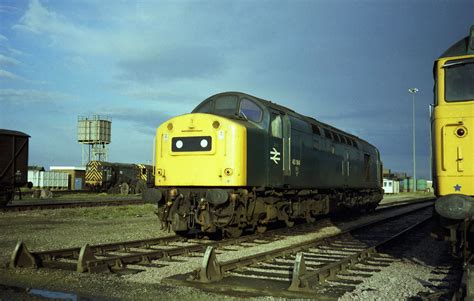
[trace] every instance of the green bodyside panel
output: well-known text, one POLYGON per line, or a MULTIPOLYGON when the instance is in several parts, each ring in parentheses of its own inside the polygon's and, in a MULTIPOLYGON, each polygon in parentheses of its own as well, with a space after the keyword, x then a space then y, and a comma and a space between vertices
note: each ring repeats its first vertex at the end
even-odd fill
POLYGON ((248 127, 247 130, 247 186, 257 187, 262 186, 266 186, 267 174, 267 170, 268 138, 268 134, 263 130, 256 128, 252 128, 248 127))

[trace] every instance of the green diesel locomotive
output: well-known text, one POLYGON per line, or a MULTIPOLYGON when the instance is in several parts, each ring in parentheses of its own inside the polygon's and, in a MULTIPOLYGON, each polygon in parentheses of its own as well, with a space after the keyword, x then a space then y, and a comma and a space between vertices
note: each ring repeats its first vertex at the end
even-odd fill
POLYGON ((279 220, 291 227, 296 219, 314 220, 316 216, 343 209, 359 210, 363 209, 370 210, 375 208, 382 198, 382 166, 378 150, 366 141, 326 124, 269 101, 239 92, 227 92, 212 96, 202 102, 192 113, 172 118, 161 125, 157 130, 155 150, 155 198, 159 207, 159 216, 164 226, 178 233, 197 231, 209 233, 223 232, 227 236, 240 236, 244 230, 264 232, 269 223, 279 220))

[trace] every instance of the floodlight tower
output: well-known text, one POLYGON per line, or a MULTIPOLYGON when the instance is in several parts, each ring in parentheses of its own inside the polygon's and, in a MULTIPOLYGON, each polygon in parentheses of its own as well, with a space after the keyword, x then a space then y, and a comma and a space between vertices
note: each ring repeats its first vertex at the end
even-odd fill
POLYGON ((105 116, 93 115, 88 117, 82 116, 78 116, 77 137, 78 142, 82 144, 82 165, 85 167, 90 160, 105 161, 108 159, 108 146, 111 142, 111 118, 105 116))
POLYGON ((415 95, 419 90, 416 88, 411 88, 407 90, 409 91, 408 92, 412 94, 413 104, 413 191, 416 192, 416 157, 415 152, 416 154, 416 150, 415 127, 415 95))

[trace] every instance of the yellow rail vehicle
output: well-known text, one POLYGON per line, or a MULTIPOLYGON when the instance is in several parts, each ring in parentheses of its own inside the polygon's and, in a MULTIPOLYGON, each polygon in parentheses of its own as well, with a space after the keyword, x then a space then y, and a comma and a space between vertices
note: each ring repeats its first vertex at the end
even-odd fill
POLYGON ((436 61, 434 66, 435 88, 435 106, 432 114, 433 170, 435 193, 439 198, 436 205, 436 209, 441 216, 453 220, 460 220, 474 216, 474 155, 474 25, 469 36, 459 41, 450 48, 436 61))
POLYGON ((157 186, 246 186, 247 181, 246 158, 246 152, 240 151, 247 148, 246 143, 246 128, 238 123, 222 117, 206 114, 196 113, 173 118, 159 128, 156 150, 159 150, 157 159, 158 165, 155 182, 157 186), (168 172, 176 169, 182 172, 168 172))

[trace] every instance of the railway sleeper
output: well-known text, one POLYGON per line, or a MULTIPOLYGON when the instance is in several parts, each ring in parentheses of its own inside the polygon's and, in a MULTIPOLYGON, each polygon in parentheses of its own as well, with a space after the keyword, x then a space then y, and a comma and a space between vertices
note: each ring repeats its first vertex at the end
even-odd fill
POLYGON ((307 271, 303 253, 299 252, 296 257, 294 264, 292 277, 292 281, 288 290, 291 291, 308 291, 312 289, 310 283, 313 281, 317 281, 321 283, 327 280, 331 280, 335 279, 338 273, 346 271, 350 266, 352 266, 376 254, 375 248, 373 247, 348 257, 341 261, 338 261, 324 266, 319 269, 311 271, 307 271))
POLYGON ((26 245, 23 241, 18 241, 11 258, 10 265, 10 267, 15 268, 37 268, 42 265, 41 260, 37 257, 30 253, 26 245))

